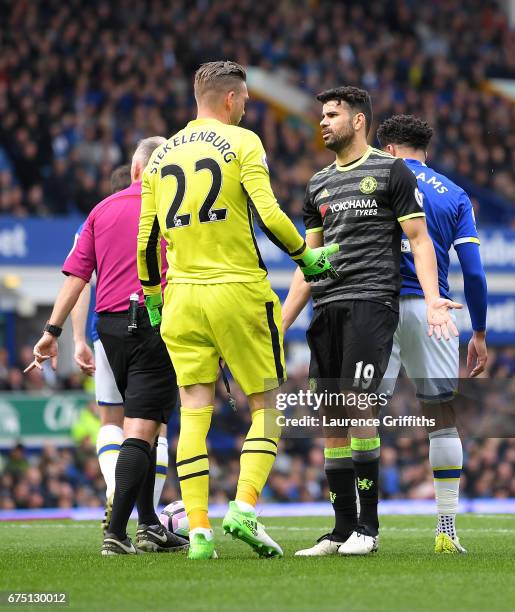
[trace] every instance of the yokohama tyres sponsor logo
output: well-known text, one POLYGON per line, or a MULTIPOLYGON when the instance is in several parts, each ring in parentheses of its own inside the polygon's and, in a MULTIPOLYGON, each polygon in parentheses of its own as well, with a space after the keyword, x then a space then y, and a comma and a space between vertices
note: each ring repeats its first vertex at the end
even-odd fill
POLYGON ((376 215, 378 206, 375 198, 359 199, 350 199, 336 202, 331 204, 327 204, 320 207, 320 212, 323 218, 328 212, 333 213, 338 213, 344 211, 354 211, 356 216, 363 216, 376 215))

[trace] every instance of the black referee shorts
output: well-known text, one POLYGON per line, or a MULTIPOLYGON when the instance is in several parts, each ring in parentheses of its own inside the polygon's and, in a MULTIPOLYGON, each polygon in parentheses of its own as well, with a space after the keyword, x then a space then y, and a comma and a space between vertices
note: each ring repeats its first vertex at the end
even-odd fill
POLYGON ((314 315, 307 333, 307 339, 311 352, 309 375, 318 382, 317 387, 318 391, 325 389, 332 391, 361 391, 374 392, 379 385, 387 368, 392 348, 393 338, 398 322, 398 313, 382 303, 362 300, 347 300, 320 305, 314 309, 314 315))
POLYGON ((166 424, 177 403, 178 391, 175 372, 165 345, 160 335, 151 328, 148 314, 145 308, 138 308, 138 328, 131 335, 128 331, 128 313, 99 313, 97 330, 105 351, 119 391, 124 401, 124 411, 126 417, 152 420, 166 424))

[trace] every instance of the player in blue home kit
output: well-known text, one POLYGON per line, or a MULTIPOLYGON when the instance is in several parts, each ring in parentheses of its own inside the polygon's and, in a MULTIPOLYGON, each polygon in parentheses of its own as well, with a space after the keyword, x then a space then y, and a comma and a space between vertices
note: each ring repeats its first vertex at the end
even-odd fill
MULTIPOLYGON (((458 507, 460 474, 462 469, 463 453, 452 402, 456 390, 459 368, 459 339, 451 336, 447 342, 438 342, 427 334, 423 292, 416 275, 414 261, 408 240, 403 237, 401 267, 402 280, 399 319, 389 364, 382 385, 382 391, 392 396, 401 364, 415 384, 425 417, 435 419, 435 427, 428 428, 430 445, 429 458, 433 472, 438 516, 436 531, 435 553, 466 553, 456 534, 455 519, 458 507)), ((423 193, 427 226, 434 245, 437 258, 440 295, 449 299, 448 271, 449 267, 449 251, 452 245, 457 252, 463 275, 465 296, 473 328, 473 335, 468 345, 467 366, 471 371, 469 376, 474 377, 483 371, 487 362, 486 333, 487 287, 479 250, 479 241, 471 202, 466 193, 446 177, 426 165, 426 152, 434 130, 424 121, 412 116, 398 115, 384 121, 376 133, 383 149, 396 157, 401 157, 416 176, 419 190, 423 193)))

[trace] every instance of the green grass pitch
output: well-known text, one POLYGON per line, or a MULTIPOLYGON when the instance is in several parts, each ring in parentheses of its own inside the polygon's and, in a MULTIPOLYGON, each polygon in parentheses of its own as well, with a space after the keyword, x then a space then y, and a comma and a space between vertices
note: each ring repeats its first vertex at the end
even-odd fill
POLYGON ((437 556, 432 551, 434 518, 426 516, 383 516, 379 553, 363 558, 293 558, 294 551, 311 544, 329 528, 329 518, 273 518, 264 521, 271 535, 281 543, 285 551, 285 559, 261 560, 241 542, 223 536, 219 520, 215 522, 219 560, 192 562, 183 554, 155 554, 102 558, 99 553, 101 541, 99 524, 91 522, 54 522, 0 523, 0 591, 68 592, 71 610, 125 610, 192 612, 230 611, 247 612, 327 610, 342 611, 424 610, 459 611, 515 609, 515 515, 465 515, 458 518, 461 539, 470 554, 437 556))

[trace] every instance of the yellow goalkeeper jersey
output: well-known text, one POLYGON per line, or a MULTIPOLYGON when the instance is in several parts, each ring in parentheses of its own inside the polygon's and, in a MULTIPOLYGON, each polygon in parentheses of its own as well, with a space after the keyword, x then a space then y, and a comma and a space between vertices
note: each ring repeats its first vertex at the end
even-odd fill
POLYGON ((138 272, 145 294, 160 292, 160 235, 167 241, 168 282, 175 283, 207 284, 233 282, 253 282, 262 280, 268 274, 258 249, 253 226, 255 219, 274 243, 293 257, 299 257, 305 249, 305 242, 291 221, 279 206, 271 188, 265 152, 259 137, 251 131, 210 118, 192 120, 154 152, 144 172, 142 182, 142 201, 138 240, 138 272))

